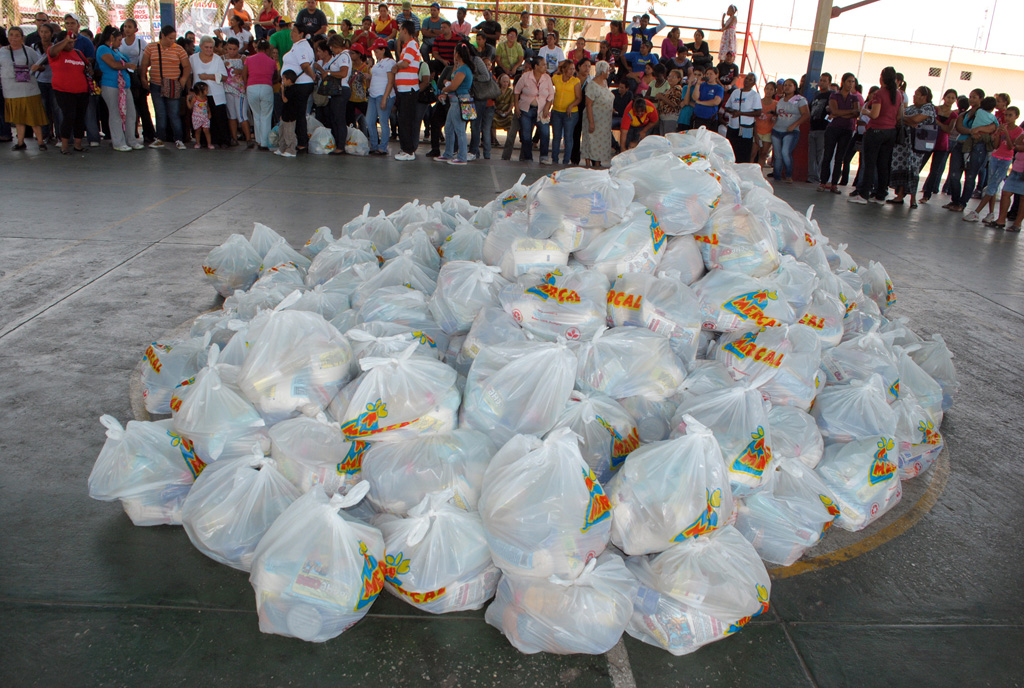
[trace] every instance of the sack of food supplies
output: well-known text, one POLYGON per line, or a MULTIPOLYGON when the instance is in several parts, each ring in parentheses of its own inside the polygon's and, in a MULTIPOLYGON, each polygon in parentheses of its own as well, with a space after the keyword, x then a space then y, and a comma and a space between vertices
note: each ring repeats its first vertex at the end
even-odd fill
POLYGON ((603 485, 620 468, 628 455, 640 446, 639 433, 632 416, 612 398, 602 394, 587 395, 574 390, 556 423, 555 428, 567 427, 577 435, 580 453, 603 485))

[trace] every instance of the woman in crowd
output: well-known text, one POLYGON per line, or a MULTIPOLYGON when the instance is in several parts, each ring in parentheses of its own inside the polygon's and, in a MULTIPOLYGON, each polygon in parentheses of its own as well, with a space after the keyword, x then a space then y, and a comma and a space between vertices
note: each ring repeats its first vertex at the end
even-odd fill
POLYGON ((772 132, 772 143, 774 154, 774 166, 773 175, 775 180, 792 183, 793 165, 793 152, 799 140, 800 134, 800 126, 809 119, 809 110, 807 100, 797 92, 797 82, 793 79, 786 79, 783 88, 783 96, 776 104, 776 118, 772 132))
POLYGON ((393 69, 396 63, 383 40, 378 40, 373 47, 375 62, 370 71, 370 80, 368 94, 367 126, 369 131, 370 154, 387 156, 390 133, 390 117, 396 98, 393 69), (380 135, 377 129, 378 121, 380 125, 380 135))
POLYGON ((222 58, 214 53, 214 39, 208 35, 200 39, 198 53, 191 56, 190 60, 194 84, 201 81, 207 84, 207 92, 209 103, 210 125, 210 134, 214 145, 224 147, 230 145, 229 125, 224 82, 227 77, 227 71, 222 58))
POLYGON ((1000 202, 999 217, 995 221, 986 223, 986 225, 995 229, 1004 229, 1010 232, 1020 232, 1024 215, 1024 210, 1020 209, 1019 205, 1024 192, 1024 133, 1019 133, 1012 143, 1014 154, 1009 175, 1004 182, 1000 202), (1014 222, 1010 227, 1006 226, 1009 211, 1014 198, 1018 204, 1018 210, 1014 222))
MULTIPOLYGON (((680 86, 680 109, 676 121, 676 131, 680 132, 690 130, 692 126, 694 107, 694 98, 698 95, 699 85, 695 81, 691 79, 681 70, 674 70, 680 72, 682 79, 680 86)), ((671 125, 671 123, 666 123, 666 131, 671 125)))
POLYGON ((530 68, 523 75, 515 85, 514 92, 518 97, 516 110, 520 118, 520 136, 522 143, 520 161, 529 161, 533 159, 532 140, 535 126, 540 130, 540 152, 542 164, 547 164, 548 157, 550 109, 554 99, 554 88, 552 80, 547 73, 545 59, 536 56, 528 63, 530 68))
POLYGON ((668 33, 666 38, 662 41, 660 56, 663 63, 668 63, 680 53, 686 53, 686 47, 680 37, 680 29, 674 26, 668 33))
POLYGON ((850 202, 866 204, 869 198, 878 203, 884 202, 888 194, 888 187, 893 149, 896 141, 896 127, 902 105, 894 68, 886 67, 880 74, 881 87, 866 102, 862 112, 868 116, 861 157, 862 171, 858 195, 849 197, 850 202))
POLYGON ((4 96, 4 120, 9 124, 15 125, 17 139, 12 149, 16 151, 25 150, 27 146, 24 141, 27 127, 31 127, 40 150, 47 150, 42 128, 49 124, 39 87, 36 80, 35 74, 43 69, 36 64, 41 56, 32 48, 25 45, 23 30, 17 26, 9 28, 8 37, 9 44, 0 50, 0 80, 4 96))
POLYGON ((462 113, 463 100, 469 99, 473 80, 472 70, 469 66, 472 58, 467 44, 459 43, 455 48, 451 80, 441 89, 441 94, 449 101, 447 118, 444 126, 446 148, 444 155, 435 157, 435 161, 441 161, 456 165, 467 164, 468 142, 466 132, 466 122, 462 113))
POLYGON ((351 45, 355 38, 355 33, 354 26, 349 19, 342 19, 341 22, 340 28, 337 34, 338 35, 347 42, 347 45, 351 45))
POLYGON ((252 50, 253 36, 245 27, 244 18, 238 14, 233 14, 229 16, 229 27, 224 39, 231 38, 235 38, 238 42, 240 52, 245 55, 251 54, 252 50))
POLYGON ((508 74, 502 74, 498 80, 500 91, 500 95, 495 101, 495 107, 494 128, 506 131, 507 137, 514 137, 514 133, 512 127, 513 122, 517 121, 515 114, 515 106, 514 102, 515 98, 511 80, 508 74))
POLYGON ((581 159, 585 161, 588 167, 599 168, 609 163, 613 154, 612 141, 612 117, 614 96, 608 86, 608 78, 611 72, 611 65, 603 60, 597 62, 591 87, 586 90, 586 122, 583 129, 581 145, 581 159))
POLYGON ((579 115, 579 105, 582 101, 581 81, 575 76, 574 62, 568 59, 560 63, 557 74, 552 79, 555 93, 551 111, 552 143, 552 154, 553 162, 557 163, 564 142, 562 165, 569 165, 573 145, 572 133, 579 115))
POLYGON ((566 55, 566 60, 570 61, 574 64, 583 59, 590 59, 591 53, 586 50, 586 40, 582 35, 576 39, 575 48, 569 51, 566 55))
POLYGON ((350 97, 347 112, 347 120, 350 126, 355 126, 366 133, 365 118, 368 111, 368 89, 371 78, 370 65, 367 59, 370 53, 361 43, 356 43, 349 52, 352 63, 352 75, 349 81, 350 91, 350 97))
POLYGON ((827 109, 832 117, 824 132, 824 151, 819 175, 820 183, 818 191, 828 190, 839 195, 838 183, 841 177, 844 157, 846 151, 853 136, 862 103, 855 90, 856 78, 851 72, 842 75, 840 91, 831 94, 827 109), (829 173, 829 161, 833 161, 831 172, 831 184, 829 173))
POLYGON ((254 24, 255 34, 257 41, 267 38, 276 30, 280 15, 273 5, 273 0, 263 0, 262 6, 256 22, 254 24))
POLYGON ((933 195, 939 192, 941 181, 946 168, 950 153, 950 137, 957 114, 955 108, 958 95, 954 89, 948 89, 943 96, 943 102, 936 107, 936 117, 939 128, 938 134, 931 160, 930 171, 922 189, 921 203, 927 203, 933 195))
POLYGON ((142 86, 139 72, 143 53, 147 45, 146 41, 137 36, 139 26, 134 18, 127 18, 121 26, 122 38, 120 52, 132 65, 130 73, 130 80, 131 94, 136 114, 135 128, 137 132, 140 122, 144 143, 148 145, 156 137, 147 99, 148 93, 142 86))
POLYGON ((921 86, 915 91, 912 104, 904 109, 902 121, 910 130, 901 144, 895 146, 892 158, 890 185, 896 190, 896 197, 886 202, 892 204, 903 204, 905 195, 910 194, 910 208, 917 208, 916 194, 918 189, 920 171, 928 156, 928 152, 918 150, 919 146, 915 146, 915 140, 922 135, 927 128, 936 129, 936 110, 932 101, 932 93, 929 87, 921 86))
POLYGON ((718 71, 713 67, 708 67, 703 73, 703 78, 698 87, 697 81, 698 77, 696 72, 691 78, 691 94, 696 86, 697 90, 696 95, 692 97, 694 108, 694 113, 692 125, 693 129, 699 129, 702 125, 710 131, 717 132, 718 128, 718 117, 719 109, 724 97, 724 90, 718 81, 718 71))
MULTIPOLYGON (((655 102, 659 116, 659 132, 662 136, 670 132, 675 131, 682 106, 682 86, 683 74, 681 70, 673 69, 668 74, 666 80, 667 88, 656 91, 652 87, 650 98, 655 102)), ((656 70, 659 75, 665 69, 664 65, 658 65, 656 70)))
MULTIPOLYGON (((329 99, 327 107, 327 123, 335 140, 335 149, 330 155, 342 155, 346 152, 348 113, 348 103, 351 96, 350 79, 352 68, 352 61, 344 39, 337 35, 333 35, 326 42, 326 61, 316 70, 327 85, 329 99)), ((383 58, 385 54, 390 58, 390 52, 386 47, 386 41, 380 39, 374 43, 374 52, 383 58)), ((373 148, 373 135, 371 131, 371 151, 373 148)))
POLYGON ((762 168, 767 167, 768 158, 772 150, 772 131, 775 120, 777 103, 775 99, 777 88, 776 82, 768 81, 765 85, 761 103, 761 112, 755 121, 754 142, 752 148, 752 163, 758 163, 762 168))
POLYGON ((728 53, 736 54, 736 45, 737 7, 734 5, 730 5, 721 20, 722 32, 719 51, 719 62, 724 62, 728 53))
POLYGON ((72 153, 68 142, 73 141, 75 151, 83 153, 82 140, 85 130, 85 119, 88 106, 89 94, 87 75, 88 63, 82 54, 74 47, 75 37, 62 32, 48 52, 48 56, 53 75, 54 94, 61 112, 60 136, 62 145, 61 152, 67 156, 72 153))
MULTIPOLYGON (((296 79, 293 85, 295 97, 303 104, 308 102, 314 90, 314 71, 315 55, 313 47, 300 26, 296 23, 292 25, 291 30, 292 45, 282 58, 281 73, 290 70, 296 74, 296 79)), ((303 116, 296 119, 295 131, 297 142, 297 151, 304 152, 308 147, 307 117, 303 116)), ((306 109, 304 104, 301 108, 304 114, 306 109)))
POLYGON ((614 20, 610 22, 610 31, 606 35, 605 40, 612 58, 612 64, 620 70, 628 70, 624 62, 623 55, 628 51, 629 41, 629 37, 623 30, 622 22, 614 20))
POLYGON ((255 131, 255 140, 261 150, 269 150, 269 140, 273 111, 273 88, 274 78, 277 72, 277 62, 269 55, 270 45, 266 39, 261 39, 256 46, 256 53, 245 60, 243 67, 242 80, 245 85, 246 100, 252 112, 255 131))
POLYGON ((995 221, 995 201, 1001 184, 1007 177, 1013 161, 1015 142, 1021 137, 1022 129, 1016 125, 1019 114, 1019 108, 1006 106, 1003 110, 1001 123, 992 135, 992 152, 989 157, 987 183, 983 191, 982 197, 974 211, 969 211, 963 218, 968 221, 977 221, 987 205, 988 212, 983 219, 984 223, 989 225, 995 221))
POLYGON ((991 142, 991 135, 997 130, 998 122, 993 113, 995 102, 994 98, 986 97, 983 90, 975 89, 970 92, 969 99, 970 109, 956 120, 955 128, 959 136, 951 152, 950 174, 949 181, 951 202, 942 207, 955 212, 962 212, 971 198, 982 167, 987 166, 988 147, 991 142), (965 177, 963 187, 960 180, 962 173, 965 177))
POLYGON ((607 40, 601 40, 597 54, 593 56, 594 62, 601 61, 609 62, 609 65, 614 64, 614 57, 608 44, 607 40))
POLYGON ((691 60, 696 71, 705 70, 714 65, 710 56, 710 47, 704 39, 704 34, 702 30, 698 29, 694 31, 694 42, 685 45, 691 54, 691 60))
POLYGON ((119 50, 121 43, 121 30, 108 25, 103 31, 99 40, 100 44, 96 52, 96 64, 102 96, 108 110, 108 127, 114 150, 121 152, 143 149, 143 145, 136 137, 134 101, 130 92, 130 83, 131 77, 128 69, 132 64, 119 50))
POLYGON ((54 24, 45 23, 40 25, 37 30, 39 41, 39 51, 42 56, 37 64, 42 68, 35 72, 37 83, 39 87, 45 111, 51 124, 43 128, 43 143, 52 138, 55 143, 59 129, 59 121, 60 111, 53 93, 52 80, 52 73, 47 56, 58 28, 54 24))

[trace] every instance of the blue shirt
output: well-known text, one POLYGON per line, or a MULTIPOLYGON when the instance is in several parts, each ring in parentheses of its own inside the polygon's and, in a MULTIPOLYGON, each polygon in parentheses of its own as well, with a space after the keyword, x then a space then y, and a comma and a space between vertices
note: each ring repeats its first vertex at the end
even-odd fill
POLYGON ((664 20, 659 19, 659 24, 655 26, 648 25, 646 29, 630 26, 626 28, 626 33, 632 35, 632 41, 631 50, 634 52, 639 52, 642 41, 652 42, 653 38, 660 30, 664 29, 667 25, 664 20))
MULTIPOLYGON (((998 124, 998 121, 994 114, 978 109, 971 122, 965 119, 964 126, 968 128, 972 128, 984 126, 991 124, 998 124)), ((957 140, 959 141, 963 141, 970 137, 967 135, 961 134, 957 140)))
POLYGON ((84 57, 91 59, 95 57, 96 53, 95 47, 90 39, 80 34, 76 38, 74 48, 83 54, 84 57))
MULTIPOLYGON (((112 55, 115 61, 125 60, 124 56, 119 52, 111 49, 109 46, 101 45, 96 52, 96 64, 100 74, 99 82, 101 86, 118 88, 118 70, 112 68, 101 58, 108 54, 112 55)), ((127 72, 125 72, 125 83, 126 87, 130 86, 130 78, 127 72)))
POLYGON ((465 95, 469 93, 473 82, 473 75, 471 70, 467 65, 462 65, 455 71, 463 74, 464 78, 455 91, 456 95, 465 95))
POLYGON ((653 66, 659 63, 658 57, 652 52, 645 56, 637 52, 633 53, 631 52, 626 55, 632 72, 643 72, 646 66, 649 64, 653 66))
MULTIPOLYGON (((697 100, 705 101, 724 96, 724 89, 721 85, 715 84, 701 83, 697 100)), ((694 116, 703 119, 710 119, 715 117, 721 104, 713 106, 703 105, 694 105, 694 116)))
MULTIPOLYGON (((690 105, 687 105, 681 108, 677 121, 679 125, 689 126, 694 112, 694 106, 690 105)), ((685 100, 689 87, 689 83, 683 83, 682 85, 681 100, 685 100)))

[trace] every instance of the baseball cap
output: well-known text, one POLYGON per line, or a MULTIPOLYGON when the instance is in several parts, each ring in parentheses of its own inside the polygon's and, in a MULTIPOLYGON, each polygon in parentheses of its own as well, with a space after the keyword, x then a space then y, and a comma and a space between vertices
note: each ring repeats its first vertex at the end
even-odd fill
POLYGON ((279 26, 290 24, 292 20, 288 17, 286 16, 282 16, 280 17, 279 18, 279 23, 278 21, 279 26))
POLYGON ((387 41, 382 38, 377 38, 372 45, 372 49, 387 49, 387 41))
POLYGON ((63 16, 65 20, 69 18, 73 19, 73 20, 81 25, 82 23, 81 21, 77 15, 72 13, 68 13, 63 16))
POLYGON ((410 11, 412 8, 412 3, 407 0, 401 3, 403 4, 401 5, 403 10, 409 9, 410 11))
POLYGON ((352 45, 351 50, 356 52, 363 56, 367 56, 368 52, 366 48, 363 43, 358 42, 352 45))
POLYGON ((430 8, 435 8, 440 9, 440 7, 439 3, 435 2, 430 5, 430 8))

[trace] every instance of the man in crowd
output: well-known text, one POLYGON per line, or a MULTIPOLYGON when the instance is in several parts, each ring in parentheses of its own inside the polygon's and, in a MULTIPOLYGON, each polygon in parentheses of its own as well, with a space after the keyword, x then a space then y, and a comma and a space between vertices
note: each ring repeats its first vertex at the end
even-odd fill
POLYGON ((656 107, 649 101, 642 97, 636 97, 625 109, 622 118, 619 139, 620 149, 624 151, 633 147, 647 136, 658 123, 659 119, 656 107))
POLYGON ((407 0, 402 3, 402 10, 396 18, 396 21, 399 25, 407 21, 412 22, 414 26, 415 32, 414 37, 418 37, 421 27, 421 19, 412 12, 412 3, 407 0))
POLYGON ((395 155, 394 159, 400 161, 410 161, 416 158, 416 150, 419 144, 420 119, 418 115, 418 104, 420 77, 419 72, 421 58, 420 49, 414 37, 415 27, 411 22, 404 22, 400 27, 398 33, 398 45, 402 47, 393 71, 394 76, 398 111, 399 137, 401 152, 395 155))
POLYGON ((495 47, 497 43, 501 38, 502 28, 498 22, 494 20, 493 14, 490 9, 484 9, 483 14, 484 20, 479 23, 475 28, 476 33, 483 33, 488 44, 495 47))
POLYGON ((297 13, 295 20, 295 25, 307 36, 326 34, 328 22, 325 13, 317 7, 317 0, 306 0, 304 8, 297 13))
POLYGON ((429 56, 435 38, 441 36, 441 25, 443 20, 440 14, 440 7, 439 3, 435 2, 430 5, 429 16, 423 18, 421 24, 422 43, 421 48, 422 53, 425 57, 429 56))
POLYGON ((442 20, 441 25, 441 35, 435 38, 432 49, 432 54, 434 58, 439 60, 446 66, 452 63, 454 58, 454 50, 456 45, 460 39, 453 31, 452 24, 446 20, 442 20))
POLYGON ((824 150, 824 136, 828 123, 827 117, 828 113, 827 109, 831 96, 831 88, 832 79, 830 74, 826 72, 821 74, 818 84, 818 90, 809 104, 809 110, 808 163, 808 182, 816 184, 820 183, 819 176, 824 150))
POLYGON ((732 84, 739 74, 739 68, 735 62, 735 53, 729 51, 726 55, 726 59, 717 65, 720 83, 724 86, 732 84))
POLYGON ((457 9, 457 21, 452 24, 452 29, 455 34, 461 38, 468 39, 472 30, 471 26, 466 20, 467 10, 464 6, 457 9))
POLYGON ((49 22, 48 14, 44 11, 40 11, 35 13, 34 22, 37 30, 25 36, 24 43, 30 47, 38 49, 41 44, 41 40, 38 34, 38 28, 44 24, 49 22))
POLYGON ((293 44, 291 36, 291 23, 287 17, 281 17, 278 23, 278 30, 271 35, 268 40, 271 47, 277 50, 277 60, 279 69, 282 65, 284 56, 291 48, 293 44))
POLYGON ((651 8, 650 13, 658 20, 659 24, 655 27, 650 27, 650 15, 646 14, 640 16, 639 25, 634 24, 628 27, 626 33, 631 34, 631 51, 638 53, 643 42, 648 42, 653 43, 653 39, 656 34, 667 26, 666 22, 651 8))
POLYGON ((761 98, 759 94, 754 88, 756 84, 756 76, 752 73, 748 73, 744 79, 742 87, 734 89, 726 102, 725 109, 729 116, 727 137, 731 143, 737 160, 749 160, 752 148, 755 119, 761 115, 761 98))

